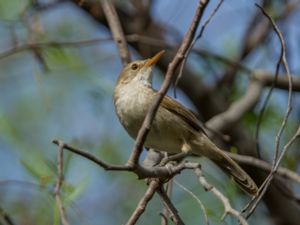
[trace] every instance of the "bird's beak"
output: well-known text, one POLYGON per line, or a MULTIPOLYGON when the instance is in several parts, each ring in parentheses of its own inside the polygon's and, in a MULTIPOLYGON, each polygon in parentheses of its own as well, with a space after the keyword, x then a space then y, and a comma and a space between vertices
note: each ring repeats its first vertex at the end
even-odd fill
POLYGON ((152 57, 148 59, 144 65, 144 67, 150 67, 156 64, 163 54, 164 54, 165 50, 163 50, 157 53, 157 54, 152 57))

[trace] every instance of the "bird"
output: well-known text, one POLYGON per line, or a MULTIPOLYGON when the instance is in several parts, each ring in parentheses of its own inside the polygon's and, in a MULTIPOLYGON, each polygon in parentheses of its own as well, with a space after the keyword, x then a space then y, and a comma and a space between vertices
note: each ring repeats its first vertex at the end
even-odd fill
MULTIPOLYGON (((180 103, 168 96, 164 96, 155 116, 148 134, 144 143, 144 147, 149 148, 168 153, 173 154, 184 152, 194 154, 201 157, 205 157, 211 160, 235 181, 242 190, 251 195, 255 195, 258 190, 257 186, 250 176, 234 161, 228 155, 226 151, 222 150, 213 143, 206 134, 200 122, 193 113, 180 103)), ((152 71, 155 65, 164 53, 164 49, 152 57, 144 60, 139 60, 128 63, 121 72, 116 83, 113 94, 113 100, 117 117, 129 135, 135 139, 147 113, 157 96, 158 92, 152 86, 152 71)))

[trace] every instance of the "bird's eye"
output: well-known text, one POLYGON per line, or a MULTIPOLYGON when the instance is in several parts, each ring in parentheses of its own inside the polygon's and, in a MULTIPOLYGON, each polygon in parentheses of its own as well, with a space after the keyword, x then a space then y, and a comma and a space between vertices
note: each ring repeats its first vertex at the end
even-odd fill
POLYGON ((136 70, 138 67, 139 66, 135 63, 131 65, 131 69, 134 70, 136 70))

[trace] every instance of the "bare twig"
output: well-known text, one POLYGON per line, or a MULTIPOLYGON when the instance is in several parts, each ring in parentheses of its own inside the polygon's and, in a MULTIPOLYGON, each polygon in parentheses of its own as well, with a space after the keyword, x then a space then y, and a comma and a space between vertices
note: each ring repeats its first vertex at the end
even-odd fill
POLYGON ((290 101, 291 101, 292 81, 289 70, 286 60, 286 46, 284 40, 280 31, 276 24, 272 18, 262 7, 257 4, 255 4, 262 12, 268 19, 277 35, 280 41, 281 47, 280 55, 277 62, 275 71, 275 75, 270 89, 259 113, 259 114, 256 127, 256 133, 255 137, 256 141, 256 147, 258 154, 259 155, 260 155, 259 146, 259 134, 261 122, 268 103, 271 97, 274 88, 278 78, 280 66, 282 62, 283 63, 286 70, 289 83, 289 90, 288 105, 286 114, 284 118, 283 123, 280 129, 276 138, 276 149, 273 161, 273 165, 277 159, 279 152, 279 144, 281 135, 283 131, 288 118, 289 114, 291 110, 290 101))
POLYGON ((127 225, 132 225, 136 224, 136 223, 145 210, 146 207, 149 202, 152 198, 156 190, 159 188, 161 184, 159 180, 152 180, 150 183, 148 188, 141 200, 139 202, 135 210, 131 216, 126 224, 127 225))
MULTIPOLYGON (((170 212, 166 206, 161 210, 163 211, 159 214, 162 215, 161 221, 161 225, 168 225, 168 218, 170 218, 170 212)), ((165 186, 166 193, 169 198, 171 198, 172 193, 173 189, 173 179, 170 179, 165 186)))
POLYGON ((110 28, 115 42, 118 47, 120 56, 123 64, 123 66, 127 64, 131 61, 131 58, 128 49, 127 44, 122 27, 121 26, 119 19, 112 1, 108 0, 100 0, 102 7, 110 28))
MULTIPOLYGON (((253 71, 240 63, 237 62, 218 54, 213 53, 203 49, 192 49, 191 51, 204 57, 210 57, 214 59, 222 62, 231 66, 237 67, 247 73, 251 73, 255 75, 255 77, 262 81, 263 86, 266 87, 272 86, 273 83, 277 89, 288 90, 289 86, 289 82, 283 74, 279 74, 275 82, 274 77, 270 72, 264 71, 253 71)), ((62 42, 64 41, 55 41, 36 43, 29 43, 21 45, 14 46, 13 48, 7 50, 0 53, 0 60, 18 53, 29 50, 45 48, 77 48, 84 47, 101 43, 106 43, 112 41, 111 37, 106 38, 99 38, 86 40, 72 41, 62 42)), ((162 40, 136 34, 126 35, 126 40, 129 42, 137 42, 147 44, 154 46, 158 46, 164 48, 174 49, 178 45, 173 45, 169 44, 162 40)), ((293 80, 293 85, 292 90, 300 92, 300 80, 296 75, 293 80)))
POLYGON ((177 210, 171 201, 169 197, 165 191, 163 190, 162 185, 161 187, 156 190, 156 191, 159 195, 163 202, 166 208, 170 214, 170 217, 175 224, 178 225, 183 225, 185 224, 179 215, 177 210))
POLYGON ((296 139, 299 135, 300 130, 300 126, 296 133, 284 147, 281 153, 279 155, 280 141, 281 137, 284 130, 286 126, 289 115, 291 111, 292 89, 292 79, 288 65, 286 59, 286 51, 285 42, 281 33, 279 29, 274 21, 266 11, 260 6, 257 3, 256 5, 269 20, 271 23, 280 41, 281 47, 281 53, 276 68, 278 72, 281 61, 285 68, 289 82, 288 97, 287 109, 280 128, 276 136, 275 141, 275 152, 272 164, 272 169, 270 173, 261 186, 258 195, 254 197, 254 199, 250 202, 249 206, 249 210, 247 214, 247 218, 252 214, 265 193, 273 178, 275 173, 277 170, 283 157, 291 145, 296 139))
MULTIPOLYGON (((62 202, 59 196, 59 190, 62 184, 62 152, 64 148, 72 152, 80 155, 90 160, 106 170, 129 171, 136 173, 140 177, 155 177, 164 179, 167 178, 172 178, 176 174, 180 172, 185 169, 194 169, 199 166, 199 164, 185 161, 182 162, 177 165, 167 164, 163 167, 143 167, 138 165, 135 169, 131 169, 133 168, 128 166, 111 165, 99 159, 91 153, 75 148, 62 142, 58 140, 54 140, 53 143, 58 145, 60 151, 58 157, 58 179, 55 191, 57 202, 62 214, 64 215, 64 212, 62 202)), ((127 223, 127 225, 135 224, 144 211, 148 203, 151 199, 156 190, 163 200, 168 210, 171 214, 171 218, 178 224, 184 225, 182 220, 179 216, 175 208, 172 204, 170 200, 167 199, 159 188, 162 183, 160 179, 153 179, 150 183, 149 187, 143 198, 140 201, 136 209, 132 215, 127 223)), ((66 217, 62 215, 62 219, 66 217)), ((65 222, 64 225, 68 225, 65 222)))
MULTIPOLYGON (((237 57, 235 61, 240 62, 246 58, 250 53, 265 41, 268 36, 269 32, 271 28, 270 22, 267 20, 260 19, 262 15, 258 13, 253 15, 252 21, 250 21, 245 33, 240 53, 237 57)), ((237 71, 238 67, 230 67, 223 74, 221 79, 216 86, 216 89, 222 85, 227 83, 232 84, 236 75, 237 75, 237 71)), ((293 13, 292 12, 296 10, 299 4, 299 0, 294 2, 290 2, 286 4, 284 8, 276 18, 278 20, 283 20, 293 13)), ((266 7, 270 6, 272 1, 263 1, 266 7)))
POLYGON ((151 106, 148 112, 138 133, 132 153, 127 163, 127 165, 134 167, 136 166, 142 151, 143 144, 150 129, 153 120, 158 109, 159 105, 167 91, 170 85, 176 69, 182 60, 194 37, 197 27, 205 9, 209 1, 207 0, 200 0, 194 17, 190 27, 183 40, 174 58, 168 67, 164 81, 159 91, 155 100, 151 106))
POLYGON ((8 50, 1 53, 0 54, 0 60, 1 60, 14 54, 24 51, 29 50, 33 51, 35 49, 48 48, 46 47, 53 48, 75 48, 85 46, 93 45, 98 43, 107 42, 112 40, 112 38, 100 38, 96 39, 87 40, 79 41, 70 41, 66 42, 54 41, 38 43, 29 43, 17 46, 14 47, 8 50))
POLYGON ((137 166, 133 168, 133 167, 126 165, 116 165, 105 162, 94 155, 86 151, 73 147, 58 140, 53 140, 52 142, 57 145, 60 143, 62 143, 64 149, 66 149, 72 152, 82 156, 90 160, 98 165, 102 168, 109 171, 128 171, 133 172, 137 175, 139 179, 150 178, 170 178, 185 169, 191 169, 195 168, 193 163, 184 161, 176 165, 168 164, 163 166, 151 167, 145 167, 138 164, 137 166))
POLYGON ((168 218, 165 214, 161 212, 160 214, 161 218, 161 225, 168 225, 168 218))
POLYGON ((62 186, 63 182, 63 152, 64 144, 61 142, 59 142, 58 145, 59 147, 57 155, 57 163, 58 177, 56 185, 54 192, 56 203, 58 207, 62 224, 65 225, 70 225, 70 224, 67 219, 64 207, 60 195, 60 190, 62 186))
MULTIPOLYGON (((63 143, 63 144, 63 148, 68 150, 72 152, 82 156, 90 160, 106 170, 129 170, 131 169, 127 166, 121 165, 113 165, 105 162, 94 155, 86 151, 84 151, 78 148, 76 148, 67 144, 63 143)), ((60 140, 53 140, 52 142, 57 145, 59 145, 59 143, 62 143, 60 140)))
POLYGON ((195 39, 194 39, 184 55, 183 59, 180 66, 179 73, 175 81, 174 86, 174 95, 176 98, 176 88, 178 84, 178 83, 181 78, 183 74, 183 70, 187 60, 189 54, 192 49, 197 41, 201 38, 203 34, 205 29, 211 20, 217 12, 222 4, 224 0, 219 0, 218 4, 217 5, 212 12, 208 18, 201 27, 201 28, 198 34, 195 39))
POLYGON ((176 180, 174 178, 174 183, 180 187, 180 188, 186 192, 191 196, 193 197, 191 198, 194 198, 200 207, 203 213, 206 225, 209 225, 208 216, 204 205, 200 199, 191 191, 187 188, 181 184, 176 180))
POLYGON ((250 216, 254 211, 260 201, 265 193, 273 178, 278 169, 281 162, 281 161, 288 150, 291 146, 300 136, 300 125, 293 137, 289 140, 285 146, 284 146, 282 151, 274 165, 272 165, 272 169, 270 172, 270 173, 261 186, 259 190, 259 194, 250 202, 245 210, 249 210, 248 211, 246 214, 246 218, 249 218, 250 216))
POLYGON ((197 168, 194 170, 196 175, 197 176, 200 183, 204 188, 205 190, 210 192, 218 198, 222 203, 224 207, 224 214, 222 218, 222 220, 224 219, 227 214, 229 214, 233 216, 243 225, 248 225, 247 221, 246 220, 241 214, 240 212, 232 208, 229 201, 227 197, 226 197, 216 188, 207 182, 207 181, 203 174, 201 169, 199 168, 197 168))
POLYGON ((288 80, 289 84, 288 92, 288 96, 287 109, 283 119, 282 124, 276 136, 275 145, 276 143, 276 149, 275 153, 274 162, 273 164, 275 164, 276 160, 279 161, 277 159, 279 154, 280 142, 281 137, 284 130, 286 126, 288 118, 292 109, 291 105, 292 99, 292 89, 293 83, 286 57, 286 45, 283 37, 282 34, 277 26, 270 16, 268 15, 266 11, 263 10, 263 8, 261 8, 266 16, 270 19, 275 31, 277 34, 279 38, 281 45, 282 51, 282 55, 281 60, 284 66, 288 80))

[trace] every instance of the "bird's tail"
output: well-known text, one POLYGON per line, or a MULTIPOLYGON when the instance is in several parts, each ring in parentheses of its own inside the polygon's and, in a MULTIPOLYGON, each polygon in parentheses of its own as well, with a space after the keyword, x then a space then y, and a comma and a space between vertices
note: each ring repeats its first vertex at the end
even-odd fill
POLYGON ((232 177, 234 181, 238 184, 240 188, 251 195, 255 195, 256 194, 258 190, 257 186, 250 176, 235 162, 224 152, 221 149, 219 153, 221 157, 219 157, 216 159, 212 159, 212 161, 218 165, 225 173, 232 177))
POLYGON ((193 153, 197 154, 198 155, 207 157, 220 167, 226 174, 232 177, 234 181, 238 184, 240 188, 251 195, 255 195, 256 194, 258 190, 257 186, 250 176, 235 162, 226 154, 226 152, 220 149, 206 137, 206 144, 203 145, 203 141, 201 141, 201 146, 198 145, 198 148, 193 147, 193 153))

